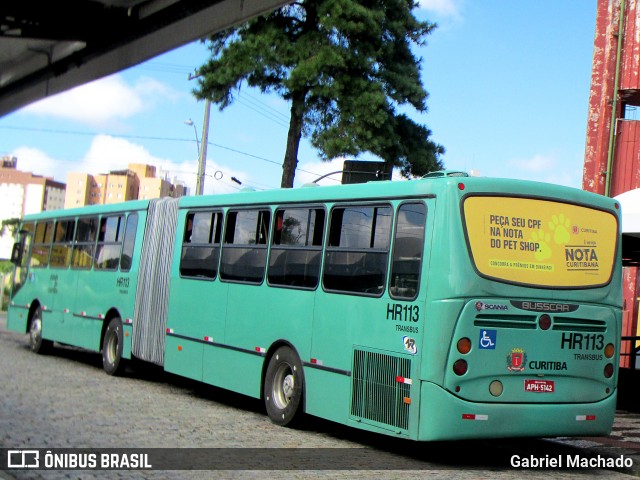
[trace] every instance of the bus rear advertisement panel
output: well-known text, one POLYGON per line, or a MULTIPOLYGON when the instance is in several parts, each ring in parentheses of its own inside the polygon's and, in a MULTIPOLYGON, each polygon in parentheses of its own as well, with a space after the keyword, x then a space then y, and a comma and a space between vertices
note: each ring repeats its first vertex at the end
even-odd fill
POLYGON ((565 187, 504 179, 473 178, 444 174, 421 180, 253 192, 98 206, 26 216, 17 248, 7 328, 29 334, 32 351, 43 354, 55 340, 101 352, 106 373, 121 374, 126 360, 133 357, 162 366, 166 371, 262 399, 271 421, 288 426, 305 413, 371 431, 417 440, 552 435, 599 435, 611 429, 615 407, 621 312, 621 265, 619 245, 619 206, 614 200, 565 187))
POLYGON ((581 206, 546 200, 497 196, 469 196, 464 201, 464 213, 468 239, 474 262, 480 274, 491 278, 537 286, 572 288, 592 287, 609 283, 614 267, 618 225, 616 217, 612 213, 581 206))

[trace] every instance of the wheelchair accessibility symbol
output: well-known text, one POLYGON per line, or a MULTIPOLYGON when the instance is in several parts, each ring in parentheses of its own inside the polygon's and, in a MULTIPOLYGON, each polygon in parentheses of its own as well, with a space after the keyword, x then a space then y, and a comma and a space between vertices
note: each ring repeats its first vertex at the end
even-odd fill
POLYGON ((481 330, 479 338, 479 349, 495 349, 496 345, 497 331, 495 330, 481 330))

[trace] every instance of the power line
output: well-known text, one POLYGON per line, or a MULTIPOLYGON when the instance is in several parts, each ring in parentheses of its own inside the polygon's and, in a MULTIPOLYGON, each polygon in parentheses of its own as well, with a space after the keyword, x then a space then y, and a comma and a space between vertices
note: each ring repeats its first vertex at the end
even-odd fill
MULTIPOLYGON (((29 127, 4 126, 0 126, 0 129, 16 130, 40 132, 56 134, 77 135, 86 136, 107 135, 116 138, 134 139, 141 140, 168 141, 193 142, 193 139, 173 137, 161 137, 137 135, 131 135, 75 131, 29 127)), ((280 166, 282 163, 230 147, 208 141, 207 144, 212 146, 255 159, 280 166)), ((299 168, 296 171, 307 173, 319 177, 322 175, 299 168)))
MULTIPOLYGON (((238 93, 236 100, 237 103, 272 121, 277 124, 288 129, 289 123, 289 116, 272 107, 256 97, 251 95, 246 90, 238 93)), ((190 74, 194 71, 190 66, 158 62, 149 62, 138 67, 140 69, 167 73, 186 74, 190 74)))
POLYGON ((270 120, 280 126, 287 128, 288 124, 281 121, 278 117, 274 116, 269 111, 261 110, 262 106, 253 106, 251 103, 247 102, 240 98, 238 98, 237 101, 239 104, 270 120))

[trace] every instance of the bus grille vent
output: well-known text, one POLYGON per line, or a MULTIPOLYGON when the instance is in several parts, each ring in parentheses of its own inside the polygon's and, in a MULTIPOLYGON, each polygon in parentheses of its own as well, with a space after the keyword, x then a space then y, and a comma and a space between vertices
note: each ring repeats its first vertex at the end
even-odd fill
POLYGON ((553 321, 553 330, 564 331, 591 332, 606 332, 606 322, 603 320, 596 320, 564 317, 554 316, 553 321))
POLYGON ((508 314, 504 315, 496 314, 478 314, 473 324, 478 327, 501 328, 528 329, 535 329, 537 324, 535 315, 526 315, 508 314))
POLYGON ((382 426, 392 426, 404 430, 408 430, 409 420, 410 389, 410 382, 403 383, 402 379, 410 379, 411 362, 409 358, 399 357, 383 353, 356 349, 354 353, 354 366, 352 374, 353 385, 351 409, 351 415, 360 419, 367 420, 372 424, 382 426))
MULTIPOLYGON (((534 329, 538 328, 537 321, 538 317, 534 315, 519 315, 481 314, 476 316, 474 322, 474 326, 482 328, 501 328, 524 329, 534 329)), ((593 332, 606 332, 606 321, 602 320, 595 320, 579 318, 573 318, 562 316, 553 316, 553 330, 560 331, 593 332)))

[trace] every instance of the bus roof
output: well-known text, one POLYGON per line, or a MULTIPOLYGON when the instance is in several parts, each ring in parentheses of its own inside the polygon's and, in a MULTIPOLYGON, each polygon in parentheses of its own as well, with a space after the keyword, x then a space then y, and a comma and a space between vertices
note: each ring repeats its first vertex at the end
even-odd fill
POLYGON ((32 214, 24 215, 24 221, 44 219, 54 217, 71 217, 81 215, 117 213, 125 211, 133 211, 146 210, 149 204, 149 200, 134 200, 132 201, 110 204, 105 204, 85 206, 74 208, 59 210, 50 210, 32 214))
MULTIPOLYGON (((515 179, 448 175, 435 175, 430 177, 407 181, 375 181, 359 184, 324 186, 313 184, 291 189, 279 189, 259 191, 249 191, 245 189, 235 193, 180 197, 179 202, 180 208, 195 208, 209 206, 232 206, 297 203, 331 202, 336 201, 360 201, 376 199, 437 197, 448 191, 460 190, 467 193, 492 193, 517 196, 528 196, 540 198, 559 198, 572 203, 588 204, 607 209, 613 208, 615 200, 575 188, 552 184, 515 179)), ((96 205, 63 210, 49 211, 26 215, 24 220, 34 220, 55 217, 116 213, 125 211, 146 210, 151 200, 136 200, 114 204, 96 205)))

